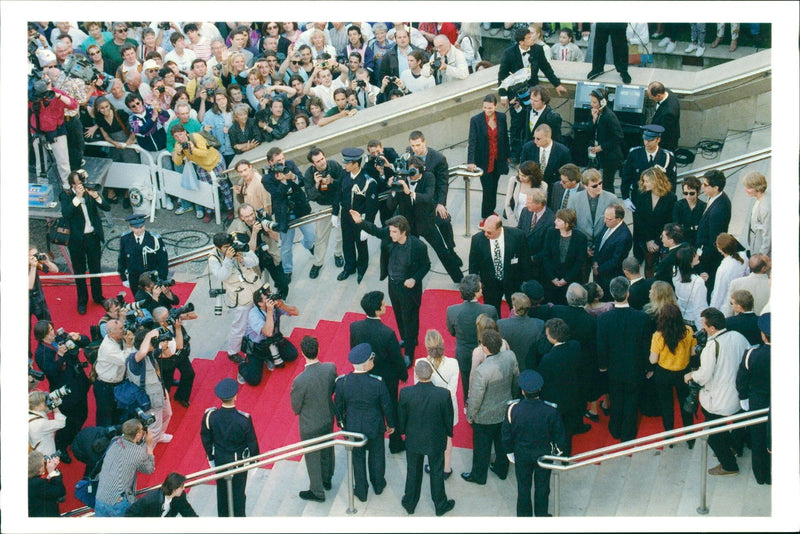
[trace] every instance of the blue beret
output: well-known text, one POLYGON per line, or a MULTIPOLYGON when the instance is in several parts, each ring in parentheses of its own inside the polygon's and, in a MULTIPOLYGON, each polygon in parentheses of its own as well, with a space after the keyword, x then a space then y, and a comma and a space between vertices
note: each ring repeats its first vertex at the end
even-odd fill
POLYGON ((758 324, 759 330, 769 337, 771 330, 771 313, 766 313, 761 315, 758 320, 758 324))
POLYGON ((373 354, 370 344, 366 343, 361 343, 352 348, 348 356, 349 362, 353 364, 362 364, 366 362, 373 354))
POLYGON ((363 149, 357 148, 344 148, 341 152, 344 162, 357 161, 361 160, 364 153, 363 149))
POLYGON ((642 126, 643 136, 644 139, 650 140, 661 137, 665 130, 666 129, 662 126, 654 124, 642 126))
POLYGON ((521 389, 526 392, 535 392, 542 389, 544 382, 542 376, 536 371, 528 369, 524 371, 519 375, 518 382, 521 389))
POLYGON ((534 300, 541 300, 544 296, 544 291, 543 287, 540 282, 534 280, 530 280, 525 282, 521 285, 521 291, 527 295, 530 298, 534 300))
POLYGON ((139 228, 145 226, 145 216, 141 215, 134 214, 129 216, 125 219, 131 227, 135 228, 139 228))
POLYGON ((224 378, 217 384, 214 391, 216 396, 223 400, 231 399, 237 394, 239 387, 237 381, 232 378, 224 378))

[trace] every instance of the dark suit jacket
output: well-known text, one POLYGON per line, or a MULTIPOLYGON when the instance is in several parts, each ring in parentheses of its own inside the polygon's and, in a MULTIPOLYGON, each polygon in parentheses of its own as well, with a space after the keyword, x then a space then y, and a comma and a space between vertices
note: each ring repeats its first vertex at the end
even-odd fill
POLYGON ((400 391, 398 407, 398 427, 396 431, 406 436, 406 448, 409 452, 426 455, 441 454, 446 448, 448 436, 453 437, 453 407, 448 389, 435 386, 430 382, 419 382, 418 384, 404 388, 400 391))
POLYGON ((581 349, 581 371, 582 379, 588 379, 597 368, 596 342, 597 328, 597 318, 581 307, 561 305, 556 305, 551 308, 551 316, 554 318, 559 318, 565 321, 569 327, 570 331, 570 339, 577 341, 580 345, 581 349))
POLYGON ((678 141, 680 137, 680 103, 676 95, 672 92, 667 90, 669 97, 658 106, 651 120, 651 124, 657 124, 663 126, 665 130, 661 137, 660 146, 668 150, 673 151, 678 147, 678 141))
POLYGON ((503 339, 507 341, 510 349, 516 356, 520 370, 534 369, 539 358, 538 347, 544 335, 544 324, 542 320, 526 316, 514 316, 497 321, 498 327, 503 339))
MULTIPOLYGON (((647 241, 652 240, 660 245, 660 236, 665 224, 672 221, 672 214, 676 199, 675 195, 671 192, 660 198, 653 208, 650 192, 640 192, 637 188, 631 197, 637 210, 633 213, 634 233, 634 242, 640 250, 645 246, 647 241)), ((642 250, 642 256, 637 256, 640 260, 644 253, 642 250)))
POLYGON ((726 329, 741 333, 745 337, 750 345, 758 345, 762 343, 761 335, 761 331, 758 325, 758 316, 752 312, 747 313, 743 313, 726 318, 726 329))
POLYGON ((60 517, 59 500, 66 496, 66 490, 64 486, 62 476, 55 476, 49 479, 38 477, 34 477, 28 478, 28 513, 29 517, 60 517))
POLYGON ((469 257, 469 274, 478 274, 485 289, 484 294, 492 292, 503 294, 518 291, 523 281, 529 278, 531 270, 531 259, 524 233, 516 228, 503 228, 504 250, 504 276, 502 280, 496 279, 492 252, 489 246, 489 241, 482 231, 472 236, 469 257))
MULTIPOLYGON (((561 85, 561 82, 554 72, 544 53, 542 45, 534 44, 528 52, 530 58, 531 74, 529 81, 529 86, 539 85, 539 79, 538 74, 540 69, 554 87, 561 85)), ((500 65, 498 73, 498 84, 501 84, 507 76, 523 68, 522 56, 518 44, 515 42, 503 51, 500 61, 500 65)), ((507 96, 507 90, 504 88, 500 88, 499 93, 501 97, 507 96)))
POLYGON ((582 268, 586 260, 587 248, 587 237, 579 231, 573 230, 566 256, 564 263, 560 262, 560 231, 554 227, 547 233, 543 250, 540 254, 543 262, 545 280, 563 279, 568 283, 581 282, 582 268))
POLYGON ((629 297, 628 301, 631 307, 638 310, 642 310, 649 301, 649 292, 655 279, 656 278, 642 278, 631 284, 629 291, 629 297))
MULTIPOLYGON (((542 124, 547 124, 551 129, 551 134, 553 141, 560 142, 562 138, 561 131, 563 120, 560 114, 556 111, 547 103, 544 108, 540 113, 538 119, 534 125, 534 129, 542 124)), ((524 126, 522 134, 521 145, 533 139, 533 130, 529 129, 531 106, 524 106, 521 113, 524 113, 523 120, 524 126)))
MULTIPOLYGON (((125 517, 161 517, 165 497, 160 488, 149 492, 142 497, 136 500, 125 512, 125 517)), ((188 502, 185 491, 181 496, 172 499, 166 517, 175 517, 179 515, 183 517, 198 517, 198 515, 188 502)))
POLYGON ((672 222, 681 225, 684 231, 685 242, 694 246, 696 242, 696 237, 699 221, 705 211, 706 203, 699 199, 693 210, 689 207, 688 202, 684 199, 680 199, 674 205, 672 217, 672 222))
POLYGON ((700 260, 700 264, 696 267, 701 272, 715 273, 722 259, 721 254, 717 251, 715 242, 718 235, 727 231, 731 216, 731 203, 726 193, 722 192, 716 200, 703 213, 698 224, 696 240, 696 246, 704 248, 700 260))
MULTIPOLYGON (((422 280, 430 269, 430 263, 427 250, 427 246, 418 238, 412 235, 406 236, 411 249, 411 265, 415 268, 411 277, 415 279, 417 287, 421 288, 422 280)), ((388 264, 390 255, 392 250, 396 245, 389 236, 389 226, 379 228, 373 223, 365 219, 359 226, 363 230, 372 235, 381 239, 380 280, 384 280, 388 275, 388 264)))
POLYGON ((569 340, 564 343, 553 347, 549 352, 543 356, 537 369, 544 380, 544 385, 541 392, 541 399, 557 404, 558 413, 567 414, 582 411, 584 404, 581 393, 579 377, 580 371, 580 356, 581 348, 579 343, 574 340, 569 340))
MULTIPOLYGON (((572 161, 571 155, 568 147, 558 142, 554 141, 549 156, 546 167, 543 171, 543 179, 550 186, 560 180, 559 168, 572 161)), ((531 161, 539 164, 540 151, 533 141, 529 141, 523 145, 521 153, 520 162, 531 161)), ((549 187, 551 195, 553 187, 549 187)))
MULTIPOLYGON (((70 235, 70 241, 75 240, 83 240, 85 224, 85 218, 82 210, 80 206, 74 206, 73 201, 76 195, 70 191, 69 193, 62 191, 59 195, 61 205, 62 215, 69 223, 70 235)), ((86 193, 83 193, 90 222, 101 242, 105 241, 102 223, 97 210, 109 211, 110 207, 106 201, 98 202, 86 193)))
POLYGON ((350 344, 351 348, 361 343, 369 343, 375 355, 374 366, 371 373, 381 377, 388 383, 396 383, 401 380, 405 382, 408 378, 408 374, 395 332, 389 327, 382 323, 379 319, 368 318, 350 324, 350 344))
POLYGON ((530 228, 532 213, 526 207, 521 211, 518 229, 525 232, 530 254, 534 257, 537 256, 544 246, 545 238, 548 230, 554 228, 555 214, 549 207, 545 207, 544 211, 534 227, 530 228))
POLYGON ((448 332, 456 338, 455 356, 462 370, 469 369, 471 365, 472 350, 478 345, 476 330, 476 319, 483 312, 496 321, 499 318, 495 307, 488 304, 483 304, 479 302, 466 301, 462 303, 449 306, 446 311, 446 321, 448 332))
POLYGON ((677 251, 683 246, 689 246, 685 243, 683 243, 670 250, 669 250, 665 256, 656 264, 654 275, 654 279, 664 281, 673 286, 673 279, 677 251))
POLYGON ((624 140, 624 135, 620 123, 618 119, 612 110, 606 107, 600 114, 597 120, 593 125, 594 138, 603 150, 597 154, 598 160, 602 163, 610 161, 621 161, 623 157, 621 147, 624 140))
POLYGON ((410 225, 412 235, 418 236, 435 227, 434 199, 435 185, 435 178, 433 174, 426 171, 417 182, 415 189, 415 199, 413 203, 410 196, 401 191, 395 192, 387 200, 388 209, 393 213, 397 210, 397 214, 405 217, 410 225))
MULTIPOLYGON (((470 119, 468 146, 468 163, 474 164, 486 172, 489 166, 489 137, 485 114, 481 112, 470 119)), ((494 171, 499 175, 508 174, 509 141, 507 117, 505 113, 496 112, 497 132, 497 157, 494 163, 494 171)))
POLYGON ((333 426, 334 412, 332 398, 337 373, 334 363, 320 362, 308 366, 294 379, 290 392, 290 399, 293 412, 299 416, 299 427, 301 435, 320 431, 326 429, 329 433, 333 426))
MULTIPOLYGON (((379 88, 382 83, 383 77, 388 76, 394 76, 399 77, 400 73, 398 63, 398 51, 397 46, 394 46, 384 55, 380 63, 380 67, 376 83, 379 88)), ((427 55, 424 50, 418 48, 412 44, 409 44, 410 50, 416 50, 421 51, 425 54, 427 62, 427 55)))
POLYGON ((439 152, 428 147, 425 161, 426 171, 433 173, 435 178, 434 206, 439 204, 446 205, 449 183, 449 168, 446 158, 439 152))
MULTIPOLYGON (((563 198, 565 194, 565 189, 559 180, 550 187, 550 198, 549 205, 556 211, 561 209, 563 198)), ((570 199, 575 194, 586 189, 581 182, 579 183, 577 189, 570 191, 570 199)))
POLYGON ((609 237, 601 249, 600 245, 604 232, 595 241, 595 245, 594 260, 598 265, 599 276, 609 282, 614 277, 623 275, 622 266, 622 262, 628 255, 631 249, 632 243, 632 236, 624 221, 621 226, 609 237))
POLYGON ((648 361, 652 328, 649 316, 644 312, 630 307, 620 308, 616 307, 598 316, 597 325, 597 352, 599 369, 608 369, 608 376, 610 380, 632 384, 636 384, 644 380, 648 361))

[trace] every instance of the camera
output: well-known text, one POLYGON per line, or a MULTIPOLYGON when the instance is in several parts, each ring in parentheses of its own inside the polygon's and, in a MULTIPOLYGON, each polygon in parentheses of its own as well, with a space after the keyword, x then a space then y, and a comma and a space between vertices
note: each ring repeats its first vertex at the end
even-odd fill
POLYGON ((184 306, 179 308, 174 308, 169 310, 168 321, 169 324, 174 324, 174 321, 178 319, 181 315, 192 312, 195 310, 193 303, 188 303, 184 306))
POLYGON ((42 382, 45 378, 45 373, 41 371, 34 369, 29 363, 28 372, 29 376, 36 380, 42 382))
POLYGON ((69 350, 73 350, 77 348, 77 346, 64 329, 63 327, 57 330, 56 333, 55 341, 57 345, 65 345, 69 350))
POLYGON ((85 84, 89 85, 93 84, 97 86, 96 81, 99 80, 102 82, 98 87, 106 92, 110 88, 113 82, 113 78, 105 76, 104 74, 95 68, 91 61, 84 56, 72 55, 65 60, 62 70, 66 76, 82 80, 85 84))
POLYGON ((174 339, 173 333, 166 327, 158 327, 157 331, 157 335, 151 338, 151 343, 154 349, 157 347, 159 343, 166 341, 170 341, 174 339))
POLYGON ((374 166, 378 167, 382 167, 386 165, 387 161, 383 154, 378 154, 376 155, 370 155, 368 158, 368 162, 371 162, 374 166))
MULTIPOLYGON (((412 155, 405 153, 399 158, 395 162, 395 173, 399 176, 417 176, 420 170, 415 167, 409 167, 409 160, 412 155)), ((402 190, 402 187, 399 188, 402 190)), ((394 185, 391 187, 395 187, 394 185)))
POLYGON ((156 91, 162 94, 165 92, 165 87, 163 86, 159 86, 155 88, 156 91))
POLYGON ((227 244, 237 253, 243 253, 249 251, 249 239, 246 234, 237 232, 232 233, 228 234, 229 236, 227 244))
POLYGON ((399 79, 397 76, 388 76, 388 79, 389 83, 394 83, 396 84, 399 79))
POLYGON ((143 430, 145 430, 156 422, 156 419, 154 415, 145 413, 140 407, 136 407, 136 418, 139 420, 143 427, 143 430))
POLYGON ((284 164, 277 163, 279 164, 272 165, 270 168, 270 172, 274 174, 285 174, 289 170, 287 166, 284 164))
POLYGON ((366 82, 362 80, 357 80, 356 83, 357 87, 364 88, 366 88, 366 82))
POLYGON ((689 390, 686 398, 682 406, 682 410, 687 413, 695 413, 699 404, 699 392, 704 387, 693 380, 690 380, 687 385, 689 390))
POLYGON ((48 257, 46 253, 37 253, 35 256, 36 258, 39 262, 43 262, 48 260, 48 257))
POLYGON ((49 461, 53 459, 60 459, 62 455, 61 451, 57 449, 56 451, 49 455, 44 455, 43 458, 45 462, 49 461))
POLYGON ((515 99, 522 105, 530 105, 530 91, 527 83, 524 82, 513 85, 508 88, 508 97, 511 101, 515 99))
POLYGON ((698 355, 702 352, 706 345, 708 340, 708 335, 706 331, 701 329, 693 334, 693 336, 697 342, 694 350, 694 354, 698 355))
POLYGON ((205 91, 207 98, 212 99, 215 97, 215 93, 214 89, 206 89, 205 91))
POLYGON ((344 111, 349 111, 355 109, 355 108, 352 104, 348 103, 345 107, 344 111))
MULTIPOLYGON (((257 222, 261 224, 262 228, 265 230, 277 230, 278 226, 277 222, 271 219, 264 209, 257 209, 256 212, 256 216, 257 222)), ((323 174, 324 177, 328 172, 327 170, 323 174)))
POLYGON ((216 288, 214 289, 210 289, 209 292, 209 298, 215 298, 219 296, 224 295, 227 291, 223 288, 216 288))
POLYGON ((272 292, 270 284, 266 282, 262 287, 255 291, 254 295, 257 300, 260 300, 262 296, 266 296, 268 300, 276 301, 277 300, 282 299, 282 295, 279 291, 277 292, 272 292))
POLYGON ((169 30, 171 26, 170 27, 170 22, 161 22, 158 24, 158 28, 164 30, 169 30))
POLYGON ((59 406, 63 402, 63 398, 71 393, 71 389, 65 385, 49 393, 46 399, 46 405, 49 410, 52 410, 59 406))
POLYGON ((79 169, 75 171, 78 176, 80 180, 81 184, 88 191, 98 191, 101 186, 97 183, 87 183, 88 177, 88 172, 84 169, 79 169))
POLYGON ((434 57, 433 62, 432 60, 430 64, 430 68, 432 71, 436 71, 441 67, 442 61, 441 63, 441 59, 438 55, 434 57))
POLYGON ((139 311, 146 302, 146 300, 142 300, 136 301, 130 303, 126 303, 124 299, 125 295, 125 291, 121 291, 116 297, 116 301, 120 307, 124 309, 127 313, 135 312, 139 311))
POLYGON ((188 142, 182 142, 181 145, 182 149, 188 151, 190 148, 190 146, 188 142))
POLYGON ((158 271, 152 271, 150 274, 151 279, 156 286, 167 287, 172 287, 176 283, 174 279, 160 279, 158 271))

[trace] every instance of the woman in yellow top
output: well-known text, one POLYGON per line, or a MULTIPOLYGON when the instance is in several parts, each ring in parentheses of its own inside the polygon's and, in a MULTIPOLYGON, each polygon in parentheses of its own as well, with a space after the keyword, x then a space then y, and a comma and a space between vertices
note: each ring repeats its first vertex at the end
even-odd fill
MULTIPOLYGON (((676 392, 681 411, 683 426, 690 426, 693 422, 693 413, 683 412, 683 404, 688 392, 688 388, 683 379, 684 374, 688 371, 690 356, 697 344, 691 328, 685 325, 678 306, 668 302, 662 308, 656 320, 656 330, 652 337, 649 361, 655 365, 654 377, 662 419, 665 431, 672 430, 674 426, 674 408, 673 387, 676 392)), ((690 441, 689 448, 693 448, 694 442, 690 441)))

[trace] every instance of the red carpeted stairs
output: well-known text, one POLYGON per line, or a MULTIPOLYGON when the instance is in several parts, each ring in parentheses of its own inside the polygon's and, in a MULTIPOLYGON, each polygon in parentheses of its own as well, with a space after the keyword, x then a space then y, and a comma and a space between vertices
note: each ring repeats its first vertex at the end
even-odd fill
MULTIPOLYGON (((226 377, 236 377, 237 367, 228 360, 224 350, 213 360, 194 359, 193 364, 196 376, 189 409, 173 403, 173 415, 167 431, 175 436, 171 443, 156 445, 156 471, 151 475, 139 475, 138 488, 160 484, 170 472, 191 473, 208 467, 199 434, 202 417, 206 408, 220 404, 212 391, 218 381, 226 377)), ((304 363, 301 355, 296 362, 287 363, 285 368, 265 373, 261 384, 254 387, 246 385, 240 387, 236 406, 252 415, 261 452, 299 441, 297 418, 291 410, 289 393, 292 381, 303 369, 304 363)), ((340 375, 353 369, 347 361, 349 346, 349 323, 365 318, 363 314, 346 313, 341 322, 321 320, 315 329, 295 328, 289 339, 296 347, 304 335, 314 335, 320 341, 320 360, 335 363, 340 375)), ((424 292, 420 322, 421 326, 417 357, 423 356, 425 331, 431 327, 443 333, 447 355, 454 355, 455 340, 446 331, 445 312, 447 306, 461 302, 458 291, 430 290, 424 292)), ((75 291, 73 286, 52 286, 44 288, 56 325, 64 325, 88 334, 89 325, 103 314, 102 308, 90 303, 88 315, 80 316, 75 311, 75 291)), ((600 413, 600 423, 592 424, 592 431, 574 437, 573 454, 616 443, 607 430, 607 418, 600 413)), ((62 465, 68 496, 61 509, 65 511, 79 507, 80 503, 74 498, 72 488, 83 472, 83 464, 75 461, 70 465, 62 465)), ((454 430, 455 447, 471 448, 472 432, 463 413, 463 396, 458 386, 459 422, 454 430)), ((663 431, 659 417, 640 417, 639 436, 663 431)), ((174 289, 184 303, 193 289, 193 284, 183 284, 174 289)), ((107 285, 104 291, 108 297, 124 289, 117 283, 107 285)), ((94 425, 94 398, 90 391, 88 425, 94 425)), ((393 310, 389 307, 383 321, 396 330, 393 310)), ((409 384, 413 384, 413 371, 409 370, 409 384)), ((676 410, 676 421, 680 421, 679 414, 676 410)))

